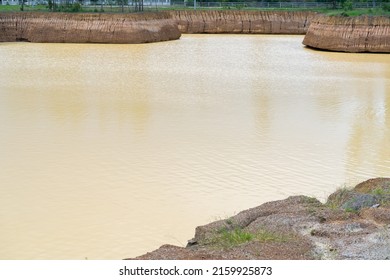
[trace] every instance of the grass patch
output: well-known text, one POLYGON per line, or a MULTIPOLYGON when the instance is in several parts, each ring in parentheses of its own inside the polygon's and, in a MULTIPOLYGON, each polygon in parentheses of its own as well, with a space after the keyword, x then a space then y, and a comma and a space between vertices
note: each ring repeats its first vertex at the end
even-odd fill
POLYGON ((359 210, 356 210, 352 208, 345 208, 345 212, 350 213, 354 213, 355 214, 359 213, 359 210))
MULTIPOLYGON (((0 12, 20 12, 21 10, 21 6, 19 5, 0 5, 0 12)), ((32 6, 24 4, 24 11, 48 11, 48 7, 45 5, 38 5, 32 6)))
MULTIPOLYGON (((368 194, 374 196, 377 200, 380 206, 390 206, 390 189, 377 188, 373 190, 369 191, 360 192, 360 191, 357 192, 353 189, 345 186, 338 189, 328 197, 327 201, 324 205, 333 210, 341 209, 343 205, 347 202, 353 200, 357 193, 364 194, 368 194)), ((348 207, 344 208, 345 212, 353 213, 357 213, 358 211, 348 207)))
POLYGON ((314 197, 309 197, 305 196, 304 199, 304 201, 306 205, 308 214, 313 215, 315 215, 322 206, 321 202, 316 198, 314 197))
MULTIPOLYGON (((336 9, 324 8, 320 9, 316 8, 311 9, 299 8, 264 8, 248 7, 240 5, 225 7, 197 7, 197 10, 226 10, 227 8, 230 10, 264 11, 309 11, 316 12, 331 16, 344 16, 349 17, 365 15, 380 16, 390 16, 390 4, 386 3, 383 3, 383 8, 362 8, 349 10, 344 8, 336 9)), ((105 5, 102 6, 98 5, 93 6, 82 6, 79 12, 96 12, 121 13, 123 8, 117 6, 105 5)), ((158 11, 181 10, 193 10, 193 6, 176 6, 144 6, 144 11, 158 11)), ((24 11, 49 11, 48 6, 46 5, 40 5, 30 6, 26 4, 24 6, 24 11)), ((13 12, 20 11, 20 5, 0 5, 0 12, 13 12)), ((134 6, 124 6, 124 13, 134 12, 134 6)))
POLYGON ((313 197, 305 197, 304 200, 307 204, 318 204, 319 202, 317 198, 313 197))
POLYGON ((216 235, 207 242, 207 245, 212 245, 217 247, 228 248, 234 247, 251 241, 266 242, 284 242, 288 241, 291 237, 285 235, 272 232, 265 230, 261 230, 255 233, 251 233, 243 230, 240 228, 236 228, 232 230, 229 230, 225 228, 216 233, 216 235))
POLYGON ((326 203, 324 204, 328 207, 333 210, 339 209, 343 203, 347 201, 350 198, 351 188, 349 188, 345 186, 344 186, 340 188, 339 188, 333 193, 329 196, 326 203))
POLYGON ((224 221, 229 225, 233 225, 233 219, 231 217, 229 218, 228 218, 224 221))
POLYGON ((373 190, 370 193, 379 197, 388 196, 390 195, 390 189, 388 190, 381 188, 377 188, 373 190))
POLYGON ((390 16, 390 11, 381 8, 377 8, 371 9, 373 8, 370 8, 366 9, 354 9, 350 10, 342 9, 318 9, 317 12, 322 13, 329 16, 337 16, 352 17, 365 15, 378 16, 390 16))
POLYGON ((369 193, 377 197, 381 206, 390 206, 390 189, 387 189, 377 188, 373 190, 369 193))
POLYGON ((225 246, 233 246, 248 242, 254 239, 254 235, 250 233, 244 231, 238 228, 233 230, 229 231, 225 229, 217 236, 215 241, 216 243, 225 244, 225 246))

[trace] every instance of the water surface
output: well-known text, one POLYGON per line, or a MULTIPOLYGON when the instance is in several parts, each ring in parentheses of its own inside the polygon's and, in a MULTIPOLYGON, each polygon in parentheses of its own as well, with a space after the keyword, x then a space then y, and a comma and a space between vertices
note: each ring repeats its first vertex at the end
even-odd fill
POLYGON ((154 249, 165 243, 183 245, 193 236, 195 227, 271 200, 302 194, 313 196, 323 200, 333 191, 344 184, 350 185, 371 177, 390 175, 390 56, 382 54, 350 54, 313 51, 302 46, 303 36, 185 35, 180 40, 146 45, 104 45, 0 43, 0 202, 0 259, 118 259, 135 256, 154 249))

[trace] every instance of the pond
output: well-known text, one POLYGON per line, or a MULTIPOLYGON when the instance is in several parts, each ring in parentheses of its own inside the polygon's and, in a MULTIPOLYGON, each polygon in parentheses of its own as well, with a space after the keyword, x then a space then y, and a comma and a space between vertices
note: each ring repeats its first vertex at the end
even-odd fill
POLYGON ((0 259, 120 259, 137 256, 167 243, 185 246, 188 239, 192 238, 196 226, 229 216, 265 202, 302 194, 316 197, 323 201, 338 187, 351 186, 365 179, 390 175, 390 56, 383 54, 354 54, 323 52, 307 49, 301 43, 304 36, 238 35, 183 35, 181 40, 141 45, 0 43, 1 76, 0 82, 0 259))

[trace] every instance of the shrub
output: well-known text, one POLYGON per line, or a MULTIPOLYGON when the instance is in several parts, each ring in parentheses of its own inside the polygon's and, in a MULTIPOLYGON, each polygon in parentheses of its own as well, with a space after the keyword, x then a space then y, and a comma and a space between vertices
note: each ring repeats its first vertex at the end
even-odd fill
POLYGON ((80 12, 82 8, 80 3, 76 2, 77 3, 73 3, 70 8, 70 11, 73 12, 80 12))
POLYGON ((352 0, 346 0, 343 4, 342 2, 342 6, 344 10, 345 11, 349 11, 353 10, 353 4, 352 0))

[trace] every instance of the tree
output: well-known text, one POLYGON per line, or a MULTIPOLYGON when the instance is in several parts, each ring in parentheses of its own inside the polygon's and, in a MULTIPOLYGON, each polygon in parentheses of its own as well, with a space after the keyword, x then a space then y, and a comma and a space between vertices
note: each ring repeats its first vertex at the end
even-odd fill
POLYGON ((49 11, 53 11, 53 1, 52 0, 48 0, 48 7, 49 11))
POLYGON ((27 1, 25 0, 19 0, 19 4, 21 5, 20 10, 23 11, 24 11, 24 3, 27 1))

